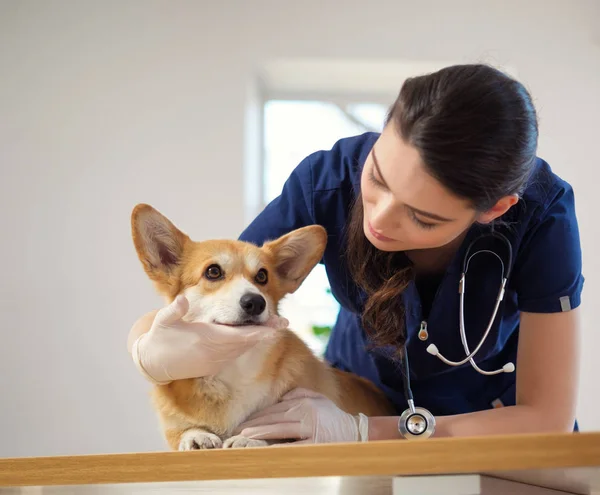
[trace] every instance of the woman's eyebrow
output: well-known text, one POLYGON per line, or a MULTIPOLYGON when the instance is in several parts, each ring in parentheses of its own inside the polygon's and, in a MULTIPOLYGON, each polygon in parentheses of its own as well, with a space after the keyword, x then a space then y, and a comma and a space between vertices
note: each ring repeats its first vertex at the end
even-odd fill
POLYGON ((376 169, 378 175, 381 183, 387 188, 389 189, 389 187, 386 182, 381 172, 381 171, 378 160, 377 160, 375 152, 375 148, 373 147, 371 152, 375 169, 376 169))
MULTIPOLYGON (((409 205, 404 205, 409 209, 415 213, 427 218, 441 222, 451 222, 455 220, 448 218, 433 213, 418 209, 409 205)), ((371 152, 373 160, 373 163, 379 177, 380 182, 388 189, 390 189, 386 182, 381 171, 376 155, 374 146, 371 152)))

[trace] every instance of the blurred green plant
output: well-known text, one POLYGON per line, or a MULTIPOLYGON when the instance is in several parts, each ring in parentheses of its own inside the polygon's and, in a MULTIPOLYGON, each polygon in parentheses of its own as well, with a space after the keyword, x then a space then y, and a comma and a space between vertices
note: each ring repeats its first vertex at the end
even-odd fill
POLYGON ((314 335, 322 339, 328 339, 330 335, 332 328, 331 326, 325 326, 313 325, 312 327, 312 331, 314 335))
MULTIPOLYGON (((328 325, 314 325, 311 327, 314 335, 319 338, 326 341, 330 335, 332 330, 332 326, 328 325)), ((332 291, 328 286, 324 291, 330 296, 332 296, 332 291)))

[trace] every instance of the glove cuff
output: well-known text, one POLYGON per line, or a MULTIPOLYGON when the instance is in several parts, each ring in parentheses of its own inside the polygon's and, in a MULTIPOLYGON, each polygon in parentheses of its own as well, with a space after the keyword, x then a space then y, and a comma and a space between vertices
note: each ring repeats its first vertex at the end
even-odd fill
POLYGON ((133 342, 131 354, 134 362, 139 372, 150 382, 155 385, 165 385, 171 383, 172 380, 160 381, 151 376, 147 371, 142 364, 141 359, 140 343, 147 334, 142 334, 133 342))
POLYGON ((362 442, 368 442, 368 417, 362 413, 359 413, 357 417, 359 440, 362 442))

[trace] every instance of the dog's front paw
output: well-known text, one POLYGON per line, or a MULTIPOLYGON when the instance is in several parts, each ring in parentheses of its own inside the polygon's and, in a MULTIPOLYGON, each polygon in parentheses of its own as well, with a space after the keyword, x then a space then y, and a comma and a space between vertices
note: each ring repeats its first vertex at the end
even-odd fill
POLYGON ((269 445, 267 441, 263 440, 249 438, 239 435, 228 438, 223 444, 223 448, 242 448, 263 447, 269 445))
POLYGON ((206 449, 217 449, 223 446, 221 439, 216 435, 197 428, 193 429, 190 429, 184 432, 181 436, 179 447, 179 451, 184 451, 206 449))

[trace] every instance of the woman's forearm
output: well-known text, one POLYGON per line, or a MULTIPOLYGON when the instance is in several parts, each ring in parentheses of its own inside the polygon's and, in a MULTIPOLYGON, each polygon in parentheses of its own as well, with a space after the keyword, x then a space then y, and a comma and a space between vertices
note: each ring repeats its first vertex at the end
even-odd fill
POLYGON ((568 419, 558 417, 551 411, 547 411, 541 408, 525 405, 517 405, 465 414, 436 418, 436 437, 445 437, 474 436, 504 434, 553 433, 571 432, 574 425, 574 418, 568 419))
MULTIPOLYGON (((563 418, 555 418, 538 408, 522 405, 518 405, 458 415, 436 417, 436 429, 434 437, 459 437, 488 435, 555 432, 571 432, 575 421, 570 421, 563 418)), ((398 417, 374 417, 369 419, 369 440, 401 439, 398 430, 398 417)))

